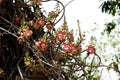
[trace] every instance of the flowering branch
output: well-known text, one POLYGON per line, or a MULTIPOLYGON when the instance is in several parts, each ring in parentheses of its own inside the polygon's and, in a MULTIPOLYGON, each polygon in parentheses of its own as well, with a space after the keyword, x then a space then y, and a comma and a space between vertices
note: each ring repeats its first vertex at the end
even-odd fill
POLYGON ((10 24, 10 26, 6 26, 9 28, 5 29, 4 27, 0 27, 0 30, 9 34, 15 37, 17 41, 17 46, 22 45, 22 48, 23 52, 22 56, 19 56, 19 61, 18 59, 16 68, 17 66, 18 74, 15 76, 19 76, 21 80, 27 79, 30 80, 35 80, 36 77, 33 77, 37 75, 37 78, 43 80, 49 79, 52 80, 73 80, 84 79, 88 80, 89 78, 92 80, 92 79, 96 79, 95 77, 96 69, 100 67, 106 67, 114 69, 119 72, 116 68, 111 67, 103 65, 101 65, 101 59, 99 55, 96 52, 95 46, 92 43, 88 45, 83 50, 83 45, 85 45, 86 44, 82 44, 84 37, 82 34, 80 27, 80 23, 77 19, 78 25, 79 40, 74 40, 75 38, 73 31, 69 31, 65 15, 65 7, 70 3, 74 0, 72 0, 67 4, 65 6, 61 1, 55 0, 31 0, 27 2, 28 4, 30 1, 30 5, 26 4, 27 8, 34 8, 33 12, 32 10, 31 10, 34 15, 29 18, 26 12, 23 7, 23 12, 19 19, 18 15, 14 16, 15 18, 14 24, 3 17, 1 15, 0 18, 3 20, 8 24, 10 24), (46 17, 41 10, 42 2, 47 2, 49 1, 55 1, 62 6, 62 10, 58 10, 58 8, 54 11, 49 12, 46 17), (64 19, 63 23, 60 27, 59 29, 55 29, 56 24, 60 22, 63 18, 64 19), (56 20, 59 16, 62 11, 62 14, 58 20, 56 22, 56 20), (17 33, 11 30, 10 29, 17 31, 17 33), (23 65, 19 64, 21 63, 23 62, 23 65), (89 57, 91 59, 88 61, 89 57), (24 70, 23 68, 22 66, 24 66, 24 70), (93 57, 90 56, 92 55, 93 57))

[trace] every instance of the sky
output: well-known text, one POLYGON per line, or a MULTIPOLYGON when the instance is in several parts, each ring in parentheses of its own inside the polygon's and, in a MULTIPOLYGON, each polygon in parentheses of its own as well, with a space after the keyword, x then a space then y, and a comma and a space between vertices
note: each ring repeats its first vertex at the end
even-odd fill
MULTIPOLYGON (((99 7, 101 3, 99 0, 75 0, 69 4, 66 8, 66 15, 68 22, 69 26, 70 24, 72 28, 74 26, 76 25, 76 20, 80 20, 81 24, 81 26, 84 26, 80 28, 84 29, 83 30, 91 28, 94 22, 96 22, 98 24, 103 24, 105 20, 108 16, 109 15, 101 13, 101 9, 100 11, 99 7)), ((60 1, 64 2, 65 5, 67 3, 71 0, 62 0, 60 1)))
MULTIPOLYGON (((83 32, 93 28, 94 23, 97 23, 98 26, 103 26, 104 22, 105 24, 106 19, 111 18, 111 16, 101 12, 101 9, 99 8, 102 2, 102 0, 60 0, 65 6, 68 2, 73 1, 65 8, 66 12, 65 13, 68 25, 70 29, 78 30, 76 29, 78 29, 77 24, 77 20, 81 21, 80 22, 81 28, 83 32)), ((56 2, 52 1, 49 3, 44 3, 45 7, 44 6, 45 11, 47 8, 49 11, 53 10, 54 7, 52 6, 56 5, 54 3, 56 2)), ((103 29, 102 27, 101 29, 103 29)))
MULTIPOLYGON (((74 29, 74 31, 78 30, 77 24, 77 20, 81 21, 80 22, 80 24, 82 32, 91 30, 95 24, 93 23, 98 23, 96 24, 100 27, 99 28, 98 34, 95 35, 99 35, 100 34, 99 31, 100 33, 102 29, 103 31, 104 26, 103 26, 105 22, 109 21, 107 20, 112 20, 112 16, 109 15, 101 12, 101 9, 99 8, 102 2, 102 0, 74 0, 64 9, 66 9, 65 16, 66 14, 66 18, 69 28, 70 29, 74 29)), ((101 80, 110 80, 111 77, 111 80, 117 80, 117 78, 113 73, 111 74, 115 76, 111 76, 110 74, 106 74, 109 73, 105 71, 103 75, 101 80)), ((44 4, 46 5, 46 9, 51 10, 52 10, 52 9, 54 5, 50 5, 55 3, 53 2, 49 3, 44 4), (49 5, 51 6, 48 6, 49 5)), ((59 0, 65 5, 72 0, 59 0)))

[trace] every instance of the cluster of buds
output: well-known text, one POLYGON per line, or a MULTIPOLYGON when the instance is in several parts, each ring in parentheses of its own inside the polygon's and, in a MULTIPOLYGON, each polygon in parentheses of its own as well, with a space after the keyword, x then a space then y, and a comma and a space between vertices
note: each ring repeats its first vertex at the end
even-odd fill
POLYGON ((24 62, 25 66, 29 67, 34 65, 35 61, 34 62, 33 57, 30 57, 29 52, 27 52, 25 53, 24 62))
POLYGON ((28 27, 26 27, 19 32, 20 36, 18 38, 18 42, 21 43, 26 39, 30 37, 31 35, 32 37, 33 31, 28 27))
POLYGON ((28 0, 30 1, 30 5, 36 5, 37 4, 38 5, 42 5, 42 0, 28 0))

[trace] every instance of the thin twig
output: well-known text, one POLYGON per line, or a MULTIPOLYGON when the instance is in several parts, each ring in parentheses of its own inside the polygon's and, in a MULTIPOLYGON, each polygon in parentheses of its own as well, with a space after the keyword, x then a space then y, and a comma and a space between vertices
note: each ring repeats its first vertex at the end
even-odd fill
MULTIPOLYGON (((110 68, 116 70, 119 74, 120 72, 117 68, 111 66, 103 65, 98 65, 96 66, 91 66, 93 67, 97 67, 95 68, 101 67, 105 67, 110 68)), ((88 67, 92 67, 89 65, 84 65, 84 66, 88 67)))
POLYGON ((79 20, 77 20, 78 26, 78 30, 80 39, 82 39, 81 31, 80 24, 79 20))
POLYGON ((65 7, 69 5, 70 3, 74 1, 75 0, 72 0, 68 2, 65 6, 65 7))
POLYGON ((98 58, 99 62, 97 65, 100 65, 101 61, 101 59, 99 55, 95 53, 95 54, 98 58))
POLYGON ((54 23, 54 25, 58 23, 63 17, 65 12, 65 7, 62 2, 61 2, 58 0, 42 0, 42 2, 55 1, 56 1, 60 4, 61 4, 63 8, 62 9, 59 13, 60 14, 63 10, 63 13, 59 19, 54 23))
MULTIPOLYGON (((41 60, 43 63, 51 67, 55 67, 54 66, 42 60, 41 60)), ((31 46, 30 48, 30 44, 26 42, 26 44, 27 44, 29 49, 31 49, 33 53, 35 53, 35 52, 31 46)), ((36 58, 39 60, 40 59, 39 56, 38 56, 35 54, 34 54, 36 58)))
POLYGON ((21 80, 24 80, 24 78, 19 65, 22 60, 24 56, 24 52, 18 61, 17 64, 17 68, 21 78, 21 80))
POLYGON ((18 27, 6 19, 1 16, 0 17, 2 19, 11 25, 15 27, 14 28, 18 30, 20 28, 16 28, 18 27))
POLYGON ((12 33, 9 31, 1 27, 0 26, 0 30, 1 30, 8 33, 17 38, 19 37, 13 33, 12 33))

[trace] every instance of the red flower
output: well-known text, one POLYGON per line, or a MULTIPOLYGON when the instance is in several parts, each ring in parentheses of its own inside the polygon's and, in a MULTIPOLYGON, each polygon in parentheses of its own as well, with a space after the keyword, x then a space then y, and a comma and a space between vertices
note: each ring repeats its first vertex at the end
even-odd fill
POLYGON ((34 27, 35 30, 40 29, 38 28, 44 27, 46 23, 45 18, 39 17, 41 18, 37 18, 36 22, 35 22, 33 27, 34 27))
POLYGON ((41 51, 45 51, 47 47, 47 43, 44 41, 43 40, 39 46, 39 48, 41 51))
POLYGON ((72 33, 68 33, 67 37, 68 35, 68 39, 69 38, 73 37, 73 34, 72 33))
POLYGON ((30 26, 33 26, 34 25, 34 21, 32 20, 28 22, 29 27, 30 26))
POLYGON ((73 55, 76 54, 79 49, 78 48, 76 44, 72 44, 72 51, 71 52, 73 55))
POLYGON ((94 46, 90 45, 89 45, 86 50, 88 53, 89 54, 94 54, 95 53, 95 49, 94 46))
POLYGON ((18 15, 16 15, 14 19, 14 20, 16 24, 20 24, 20 19, 18 15))
POLYGON ((3 0, 0 0, 0 6, 3 2, 3 0))
POLYGON ((37 21, 36 21, 33 26, 35 30, 38 30, 40 28, 38 24, 37 25, 37 21))
POLYGON ((30 28, 28 26, 27 28, 23 30, 23 35, 25 38, 29 37, 33 34, 32 30, 28 29, 30 28))
POLYGON ((37 23, 39 27, 44 27, 44 26, 46 23, 45 18, 41 18, 43 17, 37 19, 37 23))
POLYGON ((59 31, 56 36, 56 39, 59 41, 65 41, 66 37, 66 33, 62 31, 59 31))
POLYGON ((20 45, 24 40, 22 36, 19 36, 17 40, 20 45))
POLYGON ((67 53, 71 52, 72 49, 71 44, 68 43, 64 43, 62 48, 65 53, 67 53))
POLYGON ((38 40, 35 44, 41 51, 45 51, 47 47, 47 42, 46 41, 38 40))
POLYGON ((78 46, 78 51, 82 51, 82 47, 80 46, 78 46))

